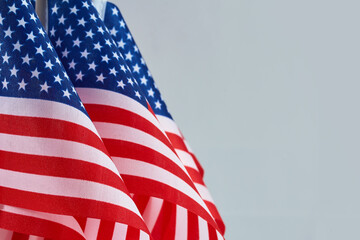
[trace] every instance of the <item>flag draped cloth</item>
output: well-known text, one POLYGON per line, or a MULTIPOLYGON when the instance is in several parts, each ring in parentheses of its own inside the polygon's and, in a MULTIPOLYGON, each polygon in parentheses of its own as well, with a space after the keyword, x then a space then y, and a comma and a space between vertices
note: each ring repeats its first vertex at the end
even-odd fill
POLYGON ((47 0, 47 23, 48 37, 28 0, 9 0, 0 2, 0 54, 2 58, 0 77, 0 156, 0 239, 31 239, 36 237, 54 239, 177 239, 223 239, 224 224, 203 181, 203 170, 166 108, 165 104, 118 9, 112 3, 97 2, 97 11, 90 0, 47 0))

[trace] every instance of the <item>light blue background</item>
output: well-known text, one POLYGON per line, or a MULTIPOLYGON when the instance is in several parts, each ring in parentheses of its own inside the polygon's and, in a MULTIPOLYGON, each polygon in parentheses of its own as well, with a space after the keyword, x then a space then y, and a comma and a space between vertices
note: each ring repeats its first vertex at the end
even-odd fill
POLYGON ((206 170, 206 181, 227 225, 227 239, 265 240, 319 240, 360 239, 360 196, 359 192, 360 174, 360 26, 360 1, 306 0, 301 1, 283 0, 239 0, 235 1, 205 0, 198 1, 130 0, 113 1, 120 7, 169 107, 172 114, 206 170))

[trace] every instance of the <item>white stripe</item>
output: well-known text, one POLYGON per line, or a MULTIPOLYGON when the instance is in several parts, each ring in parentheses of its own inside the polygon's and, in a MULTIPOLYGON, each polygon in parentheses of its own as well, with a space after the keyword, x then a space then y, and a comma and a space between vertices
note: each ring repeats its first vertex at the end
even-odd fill
POLYGON ((74 161, 79 160, 87 162, 96 164, 104 167, 119 175, 117 170, 115 166, 111 160, 106 154, 99 150, 91 146, 85 144, 72 141, 57 139, 24 136, 0 133, 0 150, 19 153, 35 155, 58 157, 74 159, 74 161))
POLYGON ((208 189, 203 185, 196 183, 195 182, 195 186, 199 193, 202 199, 209 202, 214 203, 213 199, 212 198, 208 189))
POLYGON ((98 233, 100 224, 100 219, 88 218, 87 217, 84 233, 86 237, 86 240, 96 240, 97 238, 98 233))
POLYGON ((143 214, 144 221, 145 221, 148 228, 151 233, 156 223, 162 207, 164 201, 161 199, 153 197, 150 197, 143 214))
POLYGON ((148 234, 144 232, 141 230, 140 231, 140 235, 139 240, 149 240, 150 239, 148 234))
POLYGON ((69 105, 53 101, 34 99, 22 98, 4 97, 0 96, 0 114, 14 115, 18 116, 37 117, 56 119, 66 121, 80 125, 88 129, 94 133, 99 136, 94 126, 88 116, 79 110, 69 105))
POLYGON ((10 240, 12 239, 13 231, 12 231, 5 229, 0 228, 0 239, 3 240, 10 240))
POLYGON ((198 218, 199 222, 198 220, 199 228, 199 240, 209 240, 209 238, 208 225, 206 221, 200 217, 198 218))
POLYGON ((187 172, 184 166, 180 160, 176 155, 169 147, 159 140, 151 135, 145 132, 132 127, 130 127, 123 125, 110 123, 98 122, 94 122, 94 124, 102 138, 122 140, 134 143, 148 147, 161 154, 171 160, 177 165, 186 173, 187 172))
POLYGON ((41 219, 57 223, 69 228, 78 233, 82 236, 85 237, 77 221, 71 216, 48 213, 30 210, 21 208, 4 205, 4 207, 1 211, 7 212, 15 214, 20 215, 37 218, 37 219, 41 219))
POLYGON ((35 235, 30 235, 28 240, 44 240, 44 237, 34 236, 35 235))
POLYGON ((149 179, 157 181, 167 185, 181 192, 189 197, 195 201, 207 211, 211 215, 207 207, 196 191, 191 187, 187 183, 177 176, 166 170, 152 164, 137 160, 130 159, 126 158, 113 157, 113 160, 118 168, 121 174, 125 174, 149 179))
POLYGON ((219 240, 224 240, 223 236, 216 230, 217 238, 219 240))
POLYGON ((127 225, 119 223, 115 223, 115 224, 112 240, 126 240, 127 229, 128 227, 127 225))
POLYGON ((129 97, 119 93, 112 91, 101 89, 90 88, 86 88, 78 87, 76 90, 81 99, 84 104, 100 104, 120 108, 125 109, 141 116, 150 122, 154 125, 165 134, 160 126, 159 122, 151 112, 145 107, 141 104, 135 100, 129 97))
POLYGON ((173 240, 185 240, 187 239, 188 231, 187 226, 188 228, 188 219, 187 212, 188 210, 178 205, 176 207, 176 220, 175 239, 173 240))
POLYGON ((160 115, 156 115, 157 119, 159 120, 160 124, 165 131, 165 132, 169 132, 177 135, 181 137, 183 137, 182 136, 178 127, 175 122, 171 119, 167 117, 160 115))
POLYGON ((175 150, 180 159, 184 165, 184 166, 192 168, 197 171, 199 171, 193 158, 189 153, 182 150, 178 149, 175 148, 175 150))
POLYGON ((49 176, 25 173, 8 170, 0 169, 0 186, 26 191, 44 194, 66 197, 71 197, 95 200, 120 206, 126 208, 140 216, 137 208, 129 196, 123 192, 117 189, 100 183, 83 180, 49 176))

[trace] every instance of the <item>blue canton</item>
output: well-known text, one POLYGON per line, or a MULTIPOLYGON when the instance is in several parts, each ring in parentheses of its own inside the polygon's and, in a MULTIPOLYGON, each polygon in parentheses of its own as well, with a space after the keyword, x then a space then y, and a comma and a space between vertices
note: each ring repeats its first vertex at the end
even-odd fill
POLYGON ((104 21, 105 25, 109 30, 112 37, 115 41, 120 51, 125 58, 127 64, 130 68, 135 79, 136 79, 140 86, 155 114, 163 115, 172 118, 168 111, 165 103, 161 97, 160 93, 158 89, 155 84, 154 80, 130 32, 118 8, 114 4, 107 2, 105 13, 105 17, 104 21))
POLYGON ((42 99, 60 102, 70 105, 86 113, 78 96, 46 34, 29 0, 1 0, 0 5, 0 57, 1 61, 0 66, 0 96, 4 96, 24 98, 42 99))
POLYGON ((76 88, 81 87, 105 89, 121 93, 134 99, 147 107, 147 101, 140 89, 137 82, 133 77, 131 72, 104 24, 98 15, 98 12, 89 0, 48 0, 49 25, 48 29, 50 38, 71 80, 76 88))

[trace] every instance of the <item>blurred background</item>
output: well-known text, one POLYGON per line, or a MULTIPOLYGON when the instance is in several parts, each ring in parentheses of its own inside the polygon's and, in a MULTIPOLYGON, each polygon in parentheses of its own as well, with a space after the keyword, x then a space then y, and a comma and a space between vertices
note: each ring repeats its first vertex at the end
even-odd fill
POLYGON ((360 60, 359 1, 309 0, 298 1, 288 0, 205 0, 192 1, 134 0, 112 0, 121 10, 171 112, 205 169, 205 180, 227 225, 226 239, 269 240, 317 240, 360 239, 360 195, 359 190, 360 172, 360 60))

